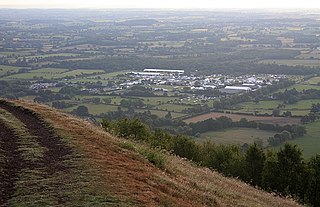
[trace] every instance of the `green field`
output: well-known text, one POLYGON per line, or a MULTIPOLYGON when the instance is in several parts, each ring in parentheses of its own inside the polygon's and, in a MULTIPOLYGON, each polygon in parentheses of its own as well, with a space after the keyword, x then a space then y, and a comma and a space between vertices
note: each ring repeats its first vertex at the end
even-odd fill
POLYGON ((255 111, 253 110, 258 109, 271 109, 271 110, 277 107, 281 102, 282 101, 273 100, 271 101, 259 101, 258 103, 252 102, 245 102, 241 104, 239 104, 239 107, 245 110, 255 111))
POLYGON ((320 77, 318 76, 316 77, 314 77, 308 80, 307 83, 309 84, 318 85, 316 84, 320 83, 320 77))
POLYGON ((266 64, 275 64, 282 65, 295 66, 299 65, 303 66, 318 67, 320 66, 320 60, 304 59, 288 59, 284 60, 282 59, 280 60, 275 59, 271 60, 265 60, 259 61, 259 63, 266 64))
POLYGON ((17 73, 19 70, 20 69, 22 68, 18 67, 4 65, 0 65, 0 76, 1 76, 13 73, 17 73))
MULTIPOLYGON (((166 111, 153 110, 151 109, 152 110, 142 109, 138 109, 134 111, 139 112, 141 112, 142 113, 146 111, 150 111, 151 113, 152 114, 157 115, 157 116, 162 118, 166 116, 169 113, 166 111)), ((187 115, 182 113, 171 112, 172 119, 173 118, 178 118, 182 117, 187 115)))
POLYGON ((106 79, 113 78, 119 75, 123 75, 127 73, 128 72, 130 71, 117 71, 119 72, 115 72, 107 73, 95 76, 92 76, 92 78, 95 78, 100 77, 102 79, 106 79))
POLYGON ((297 84, 293 85, 287 88, 283 89, 282 89, 276 92, 282 92, 286 90, 289 90, 294 88, 298 91, 301 91, 311 89, 315 89, 320 90, 320 86, 315 85, 301 84, 297 84))
POLYGON ((101 70, 87 70, 81 69, 69 71, 68 69, 45 68, 44 68, 43 69, 33 70, 27 73, 15 74, 16 75, 7 76, 6 79, 18 79, 31 80, 40 78, 51 79, 61 79, 72 76, 85 75, 90 75, 96 73, 102 73, 105 71, 101 70))
POLYGON ((59 53, 55 54, 50 54, 40 55, 30 56, 26 56, 27 59, 36 58, 42 58, 53 57, 57 57, 61 56, 66 57, 70 57, 75 56, 73 57, 79 56, 79 54, 73 53, 59 53))
POLYGON ((64 111, 70 112, 75 109, 80 105, 85 106, 88 108, 90 114, 94 115, 98 115, 102 113, 105 113, 111 111, 116 111, 118 108, 118 106, 109 105, 103 104, 83 103, 84 104, 79 104, 76 106, 75 106, 68 108, 64 109, 64 111))
MULTIPOLYGON (((305 125, 307 130, 307 134, 302 137, 298 138, 297 139, 288 141, 288 143, 293 144, 297 144, 302 151, 305 158, 309 158, 314 155, 316 154, 320 154, 320 122, 318 121, 319 122, 310 123, 305 125)), ((284 145, 284 144, 280 146, 275 148, 276 149, 278 149, 284 145)))
POLYGON ((43 69, 39 69, 30 71, 30 73, 37 73, 52 74, 59 74, 64 73, 70 70, 66 69, 56 68, 41 68, 43 69))
POLYGON ((190 106, 181 105, 173 104, 164 104, 156 107, 158 108, 158 109, 170 111, 175 112, 181 112, 186 109, 193 108, 190 106))
POLYGON ((99 73, 104 73, 104 70, 96 70, 80 69, 76 69, 78 70, 73 70, 62 74, 65 76, 73 76, 82 75, 86 74, 86 75, 90 74, 99 73))
POLYGON ((144 99, 144 103, 146 104, 155 105, 153 106, 169 103, 167 102, 179 100, 179 97, 140 97, 138 98, 144 99))
POLYGON ((215 131, 203 133, 200 137, 195 139, 195 141, 200 142, 206 141, 209 140, 215 143, 220 144, 239 144, 241 145, 245 143, 251 144, 252 143, 258 138, 262 140, 264 145, 267 146, 267 142, 268 138, 274 136, 275 132, 268 131, 255 129, 247 128, 230 128, 232 129, 228 129, 219 131, 215 131))
MULTIPOLYGON (((266 113, 271 114, 274 108, 275 109, 276 109, 278 105, 282 103, 283 102, 275 100, 273 101, 259 101, 258 103, 252 102, 246 102, 238 105, 238 109, 234 110, 231 110, 234 112, 249 113, 253 114, 256 111, 260 114, 266 113)), ((320 99, 311 99, 307 100, 302 100, 297 102, 293 104, 286 104, 285 106, 280 109, 282 113, 286 111, 291 111, 293 115, 307 115, 310 111, 312 104, 320 103, 320 99)))

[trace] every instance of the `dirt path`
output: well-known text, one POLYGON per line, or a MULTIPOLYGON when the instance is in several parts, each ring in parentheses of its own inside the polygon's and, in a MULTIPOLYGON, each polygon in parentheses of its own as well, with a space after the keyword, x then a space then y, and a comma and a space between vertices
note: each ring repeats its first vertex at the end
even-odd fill
MULTIPOLYGON (((29 111, 22 108, 17 107, 3 104, 0 104, 0 108, 5 110, 10 113, 23 123, 27 129, 30 135, 34 136, 39 145, 45 149, 43 157, 40 162, 36 163, 26 163, 28 169, 41 171, 43 172, 42 176, 50 182, 51 196, 59 205, 63 205, 69 199, 67 195, 61 194, 61 190, 65 184, 65 180, 56 180, 57 176, 62 175, 69 172, 71 167, 64 163, 69 159, 65 156, 72 154, 71 148, 67 147, 62 143, 60 138, 51 130, 49 126, 29 111)), ((11 164, 6 168, 11 169, 4 175, 11 174, 13 178, 17 175, 11 173, 10 170, 19 171, 20 168, 19 165, 23 160, 16 158, 16 161, 11 164)), ((15 149, 10 150, 14 152, 18 146, 6 142, 9 140, 5 140, 6 145, 12 145, 15 149)), ((6 186, 4 191, 10 191, 10 186, 6 186)), ((9 139, 14 136, 7 134, 5 137, 9 139)))
POLYGON ((43 122, 28 111, 23 111, 23 109, 12 106, 4 105, 0 104, 0 108, 4 109, 12 114, 24 124, 29 131, 31 135, 35 136, 39 144, 47 149, 44 156, 43 161, 44 166, 47 170, 48 175, 56 173, 59 171, 63 171, 66 170, 66 166, 63 163, 66 155, 71 154, 71 149, 65 146, 61 141, 59 137, 55 135, 53 131, 43 122))
POLYGON ((4 158, 3 162, 0 163, 0 205, 6 204, 9 199, 12 198, 15 192, 15 182, 19 173, 24 167, 25 163, 24 163, 20 153, 18 150, 19 146, 18 142, 20 137, 15 136, 14 132, 10 129, 5 126, 5 124, 0 121, 0 156, 3 156, 4 158))

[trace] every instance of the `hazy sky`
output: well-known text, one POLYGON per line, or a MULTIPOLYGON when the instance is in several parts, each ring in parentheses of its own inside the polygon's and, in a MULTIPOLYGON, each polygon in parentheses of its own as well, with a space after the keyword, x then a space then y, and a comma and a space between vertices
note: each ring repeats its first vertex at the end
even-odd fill
POLYGON ((0 8, 320 8, 320 0, 0 0, 0 8))

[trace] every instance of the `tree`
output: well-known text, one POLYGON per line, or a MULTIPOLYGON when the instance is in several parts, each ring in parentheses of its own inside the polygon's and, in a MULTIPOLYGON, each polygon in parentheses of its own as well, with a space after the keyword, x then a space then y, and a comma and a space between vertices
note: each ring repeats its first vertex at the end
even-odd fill
POLYGON ((279 116, 280 114, 280 110, 278 109, 274 109, 272 113, 273 116, 279 116))
POLYGON ((139 140, 145 140, 147 139, 149 135, 149 131, 146 125, 142 123, 139 119, 131 120, 127 119, 123 119, 118 121, 117 121, 114 127, 114 133, 119 136, 127 138, 131 138, 139 140))
POLYGON ((292 115, 291 111, 285 111, 287 112, 283 112, 283 115, 287 117, 291 117, 292 115))
POLYGON ((111 98, 104 98, 103 100, 105 104, 111 104, 112 101, 111 98))
POLYGON ((296 145, 285 144, 285 146, 278 151, 277 154, 277 166, 279 170, 278 175, 279 181, 277 189, 278 190, 282 193, 288 195, 301 195, 303 190, 302 185, 303 184, 302 180, 303 176, 304 164, 301 151, 296 145))
POLYGON ((78 106, 77 108, 73 110, 73 113, 80 116, 89 116, 89 112, 87 107, 85 106, 78 106))
POLYGON ((313 206, 318 207, 320 206, 320 155, 315 155, 317 156, 312 157, 308 163, 309 176, 308 179, 308 187, 306 193, 308 200, 313 206))
POLYGON ((172 116, 170 110, 165 116, 166 119, 172 119, 172 116))
POLYGON ((188 159, 196 161, 199 161, 199 149, 197 144, 192 140, 188 137, 182 135, 178 135, 174 137, 173 142, 173 151, 175 154, 188 159))
POLYGON ((276 191, 278 187, 278 183, 281 182, 281 178, 278 176, 279 172, 278 164, 276 156, 272 151, 267 151, 266 156, 266 160, 264 164, 262 175, 262 187, 263 187, 267 190, 272 191, 276 191))
POLYGON ((249 147, 245 154, 245 171, 247 176, 247 180, 251 182, 254 185, 261 185, 262 179, 262 175, 264 164, 264 163, 266 159, 265 155, 262 149, 260 148, 255 144, 254 144, 249 147))

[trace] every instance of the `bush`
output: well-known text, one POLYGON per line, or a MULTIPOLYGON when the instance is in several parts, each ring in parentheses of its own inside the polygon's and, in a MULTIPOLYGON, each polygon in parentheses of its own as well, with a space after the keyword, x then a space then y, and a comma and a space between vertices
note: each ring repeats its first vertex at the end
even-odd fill
POLYGON ((137 151, 136 150, 133 144, 125 141, 124 142, 120 142, 119 145, 121 148, 133 151, 137 151))
POLYGON ((144 156, 147 160, 158 168, 160 169, 164 169, 165 167, 165 159, 163 155, 159 152, 154 151, 156 150, 150 149, 142 149, 138 151, 140 152, 139 153, 144 156))

